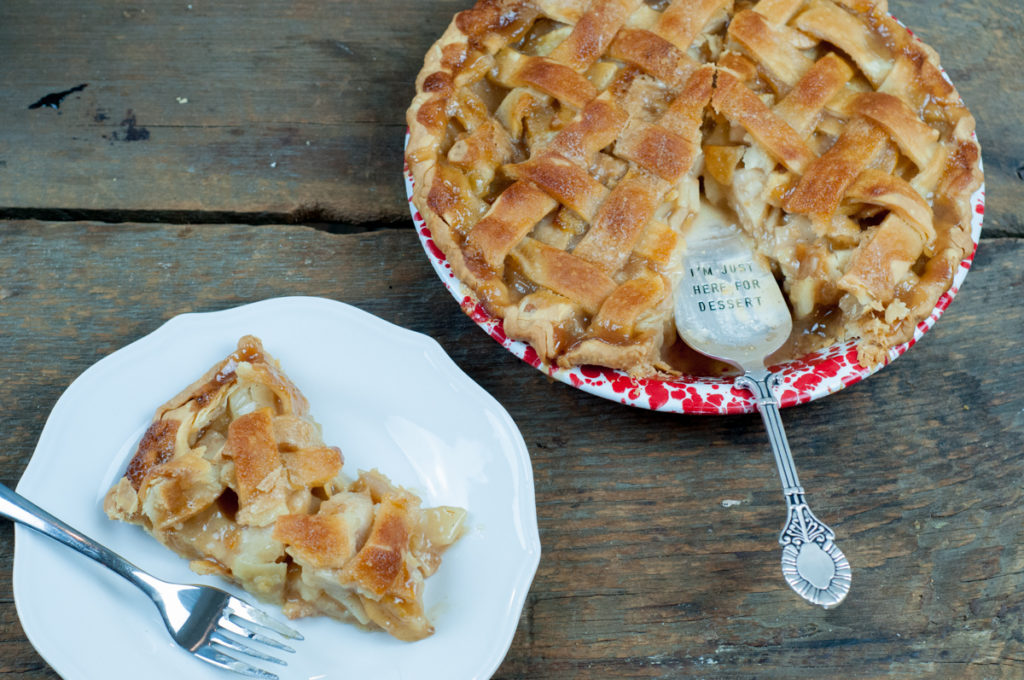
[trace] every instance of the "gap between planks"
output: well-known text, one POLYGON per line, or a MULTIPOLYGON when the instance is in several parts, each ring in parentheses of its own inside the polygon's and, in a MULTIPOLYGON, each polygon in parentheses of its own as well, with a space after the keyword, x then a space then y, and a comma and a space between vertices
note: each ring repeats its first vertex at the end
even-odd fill
POLYGON ((215 224, 233 224, 245 226, 286 225, 305 226, 331 234, 346 234, 410 228, 411 219, 381 220, 362 222, 344 222, 333 219, 318 208, 301 208, 289 213, 267 212, 201 211, 169 210, 112 210, 45 208, 0 208, 0 221, 81 222, 188 225, 215 224))

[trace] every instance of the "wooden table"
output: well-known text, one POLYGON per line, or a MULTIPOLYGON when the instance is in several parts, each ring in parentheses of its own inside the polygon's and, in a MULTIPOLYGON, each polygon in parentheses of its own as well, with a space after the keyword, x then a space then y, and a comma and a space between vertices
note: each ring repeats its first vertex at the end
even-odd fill
MULTIPOLYGON (((875 376, 826 399, 783 413, 804 482, 818 515, 830 519, 854 568, 854 591, 841 607, 828 611, 806 606, 780 581, 776 537, 784 513, 774 467, 757 417, 686 417, 625 408, 548 380, 501 349, 466 317, 436 279, 411 228, 401 177, 404 113, 424 51, 468 0, 312 1, 0 2, 0 481, 15 486, 54 402, 73 379, 91 364, 183 312, 217 310, 270 297, 297 294, 335 298, 436 339, 465 371, 506 407, 524 434, 534 468, 543 557, 511 648, 495 678, 1024 678, 1024 415, 1021 300, 1024 295, 1024 86, 1024 10, 1018 0, 891 0, 891 10, 934 46, 977 118, 987 173, 988 202, 982 243, 966 285, 942 321, 911 352, 875 376), (54 108, 30 104, 81 85, 54 108)), ((33 680, 57 677, 24 638, 9 586, 14 532, 0 524, 0 676, 33 680)))

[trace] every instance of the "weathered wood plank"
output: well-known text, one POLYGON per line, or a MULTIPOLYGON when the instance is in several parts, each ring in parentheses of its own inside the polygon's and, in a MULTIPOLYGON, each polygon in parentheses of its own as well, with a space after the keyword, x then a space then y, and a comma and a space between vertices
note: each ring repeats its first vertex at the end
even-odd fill
MULTIPOLYGON (((400 175, 405 112, 425 49, 439 36, 455 12, 470 5, 470 0, 390 0, 386 2, 250 2, 192 3, 164 0, 133 5, 114 0, 85 3, 50 3, 14 0, 0 6, 0 130, 0 208, 95 210, 107 213, 216 211, 244 215, 270 213, 282 219, 324 219, 354 222, 407 220, 406 204, 400 175), (59 110, 27 107, 43 97, 85 83, 89 86, 67 96, 59 110)), ((943 62, 977 117, 986 163, 990 201, 985 236, 1024 235, 1024 226, 1013 207, 1024 203, 1024 142, 1017 133, 1024 128, 1024 90, 1016 86, 1016 59, 1024 50, 1024 9, 1010 0, 995 3, 942 1, 924 4, 894 0, 890 7, 943 55, 943 62)))
POLYGON ((401 178, 404 115, 423 54, 461 4, 454 2, 247 2, 191 3, 166 0, 133 5, 113 0, 82 4, 16 1, 0 5, 0 97, 6 103, 0 113, 0 207, 90 209, 116 211, 161 210, 296 213, 318 210, 325 218, 363 221, 402 218, 405 201, 401 178), (67 95, 59 109, 28 107, 46 95, 84 84, 86 89, 67 95))
POLYGON ((924 3, 907 0, 893 0, 889 3, 890 11, 939 52, 943 66, 961 94, 976 119, 986 173, 987 207, 984 236, 1024 235, 1024 224, 1018 207, 1024 203, 1024 140, 1019 132, 1024 128, 1024 92, 1017 62, 1020 54, 1024 53, 1024 4, 1017 2, 958 2, 954 0, 938 0, 924 3))
MULTIPOLYGON (((437 339, 465 371, 504 404, 522 431, 533 461, 544 556, 512 649, 495 678, 926 678, 1018 678, 1024 675, 1024 515, 1019 480, 1024 474, 1024 398, 1010 386, 1024 384, 1024 361, 1018 353, 1024 315, 1017 303, 1024 286, 1021 240, 993 238, 983 246, 965 286, 939 325, 905 356, 870 379, 823 400, 783 412, 802 478, 816 512, 834 526, 854 567, 854 588, 847 602, 832 612, 806 607, 780 582, 776 537, 783 520, 782 502, 766 441, 757 417, 681 417, 628 409, 555 383, 506 353, 468 320, 436 281, 411 229, 336 236, 301 227, 0 223, 0 481, 16 483, 53 403, 76 375, 97 360, 182 312, 216 310, 276 295, 305 294, 336 298, 437 339)), ((0 531, 0 670, 28 680, 55 679, 22 636, 10 598, 11 530, 0 531)))

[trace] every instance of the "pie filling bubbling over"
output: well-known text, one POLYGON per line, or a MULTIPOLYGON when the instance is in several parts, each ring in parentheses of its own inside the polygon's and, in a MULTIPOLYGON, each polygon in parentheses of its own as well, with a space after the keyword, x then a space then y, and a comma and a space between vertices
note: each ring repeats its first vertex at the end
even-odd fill
POLYGON ((889 350, 907 340, 947 289, 961 260, 972 251, 969 198, 982 181, 973 119, 939 67, 937 55, 888 15, 885 0, 658 0, 483 0, 459 14, 427 55, 408 116, 410 131, 407 159, 415 184, 413 199, 453 269, 510 337, 529 342, 545 361, 563 367, 594 364, 623 370, 638 378, 727 371, 710 361, 698 361, 676 336, 671 302, 688 231, 703 220, 716 219, 740 226, 780 280, 794 316, 794 336, 773 360, 793 358, 845 339, 858 338, 858 361, 868 367, 885 362, 889 350))

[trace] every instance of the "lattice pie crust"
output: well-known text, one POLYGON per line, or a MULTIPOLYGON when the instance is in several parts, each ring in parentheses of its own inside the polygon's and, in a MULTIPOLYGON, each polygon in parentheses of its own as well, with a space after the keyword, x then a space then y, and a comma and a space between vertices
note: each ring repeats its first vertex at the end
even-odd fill
POLYGON ((378 471, 361 472, 355 482, 343 476, 341 450, 323 444, 320 426, 310 417, 308 402, 254 336, 241 338, 237 350, 159 409, 123 476, 105 497, 105 510, 111 518, 139 524, 163 544, 188 559, 194 572, 219 575, 235 582, 262 600, 280 604, 289 618, 323 614, 372 629, 382 629, 402 640, 419 640, 434 632, 423 606, 424 580, 439 568, 442 553, 461 536, 465 510, 450 507, 422 508, 416 494, 396 486, 378 471))
POLYGON ((624 370, 637 377, 684 373, 671 311, 687 230, 704 218, 741 225, 781 280, 795 319, 795 333, 784 353, 794 357, 840 340, 859 337, 858 358, 867 367, 884 362, 889 349, 909 339, 948 287, 961 260, 971 252, 970 198, 981 182, 979 149, 973 138, 974 121, 941 71, 936 53, 889 16, 885 0, 766 0, 736 3, 726 0, 483 0, 459 14, 427 55, 408 116, 407 161, 415 182, 414 202, 457 275, 512 338, 528 341, 547 362, 565 367, 591 363, 624 370))

